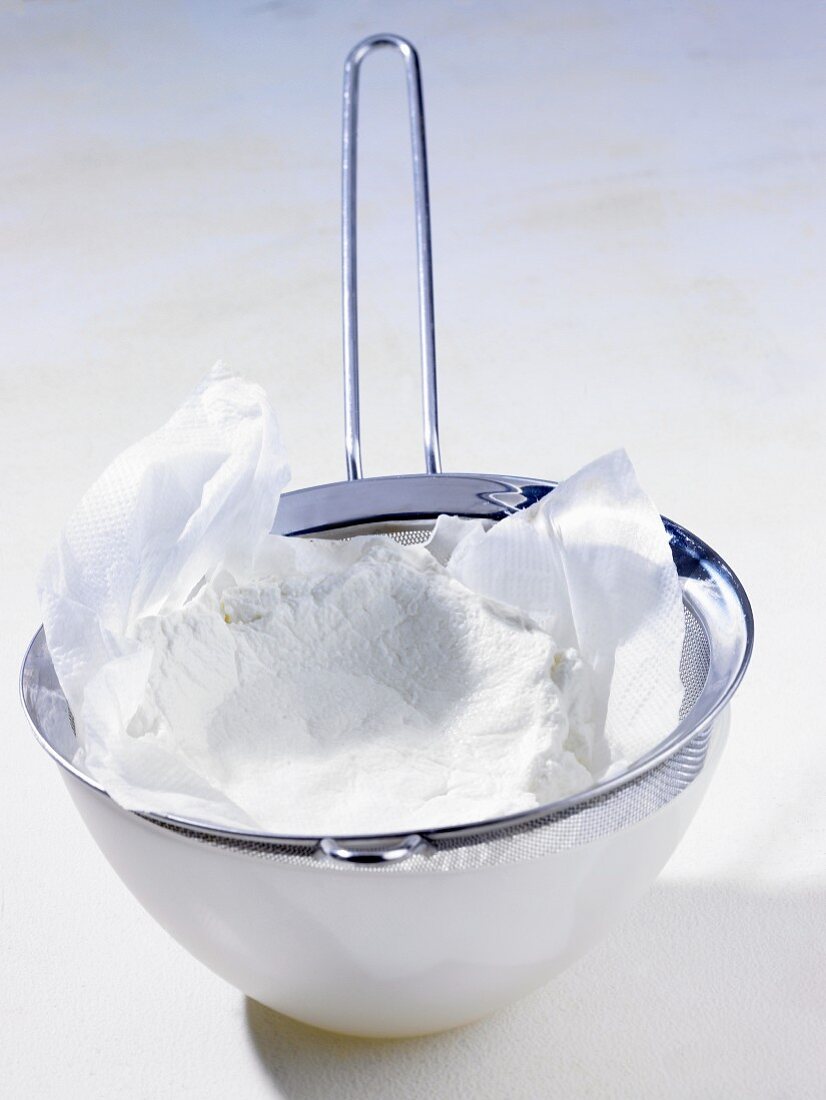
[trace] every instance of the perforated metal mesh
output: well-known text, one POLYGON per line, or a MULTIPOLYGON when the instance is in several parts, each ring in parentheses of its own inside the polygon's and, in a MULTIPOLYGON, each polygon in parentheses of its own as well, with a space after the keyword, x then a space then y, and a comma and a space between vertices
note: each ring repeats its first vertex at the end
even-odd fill
POLYGON ((420 544, 426 542, 431 532, 427 529, 418 528, 420 529, 406 529, 388 532, 389 536, 402 545, 406 546, 420 544))
MULTIPOLYGON (((391 863, 360 865, 357 873, 412 873, 455 872, 536 858, 587 843, 639 821, 667 804, 694 781, 705 765, 712 729, 701 730, 675 754, 637 778, 577 806, 476 836, 429 837, 431 851, 391 863)), ((352 872, 352 867, 321 857, 309 849, 296 845, 216 837, 152 820, 153 824, 208 844, 267 860, 326 871, 352 872)), ((685 635, 680 671, 685 693, 679 717, 684 718, 698 700, 709 669, 710 646, 702 623, 685 603, 685 635)), ((384 534, 406 546, 426 542, 433 524, 426 520, 409 525, 379 523, 325 532, 323 537, 348 539, 358 534, 384 534)))
POLYGON ((684 695, 680 711, 680 719, 684 719, 698 699, 706 680, 710 658, 709 640, 701 623, 688 605, 684 605, 685 632, 680 667, 680 675, 684 690, 684 695))

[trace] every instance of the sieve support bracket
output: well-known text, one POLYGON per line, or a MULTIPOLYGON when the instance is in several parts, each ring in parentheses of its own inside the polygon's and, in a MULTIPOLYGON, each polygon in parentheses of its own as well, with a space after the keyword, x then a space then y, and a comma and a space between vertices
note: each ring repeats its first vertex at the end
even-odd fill
POLYGON ((419 834, 411 834, 401 839, 395 838, 388 842, 378 842, 371 840, 347 844, 328 836, 321 840, 318 849, 318 855, 333 861, 357 865, 371 865, 396 863, 418 854, 429 854, 432 850, 430 843, 419 834))
POLYGON ((381 48, 393 48, 401 54, 405 64, 413 167, 417 255, 422 400, 423 440, 426 471, 431 474, 442 472, 438 420, 437 382, 429 192, 423 98, 418 54, 409 41, 395 34, 378 34, 363 39, 348 53, 344 69, 342 147, 342 304, 346 467, 349 481, 362 478, 359 382, 357 260, 357 151, 360 66, 369 53, 381 48))

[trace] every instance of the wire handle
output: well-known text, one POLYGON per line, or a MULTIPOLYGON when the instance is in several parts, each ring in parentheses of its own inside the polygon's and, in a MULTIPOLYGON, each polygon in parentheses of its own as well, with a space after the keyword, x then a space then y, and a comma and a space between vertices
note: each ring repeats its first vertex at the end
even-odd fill
POLYGON ((427 473, 441 473, 441 459, 439 439, 429 195, 423 101, 418 55, 410 42, 397 35, 379 34, 365 38, 352 49, 345 62, 343 96, 342 181, 342 281, 345 441, 348 480, 362 478, 360 425, 357 280, 357 158, 359 71, 364 58, 375 49, 389 47, 397 49, 404 59, 406 70, 415 198, 424 453, 427 473))

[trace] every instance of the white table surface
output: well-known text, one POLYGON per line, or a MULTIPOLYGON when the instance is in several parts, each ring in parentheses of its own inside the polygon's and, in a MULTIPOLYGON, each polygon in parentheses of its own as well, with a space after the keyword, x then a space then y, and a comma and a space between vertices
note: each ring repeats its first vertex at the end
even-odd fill
MULTIPOLYGON (((0 808, 0 1092, 12 1098, 315 1098, 796 1097, 824 1095, 826 830, 822 568, 826 371, 826 9, 816 3, 254 3, 5 3, 0 12, 2 433, 2 699, 5 716, 0 808), (296 487, 342 475, 338 268, 340 67, 349 46, 377 29, 409 34, 422 52, 430 141, 445 468, 563 476, 603 451, 624 443, 660 509, 706 537, 738 570, 755 604, 758 640, 724 760, 692 830, 648 896, 610 937, 554 983, 482 1024, 434 1038, 391 1043, 349 1040, 312 1031, 261 1009, 193 961, 143 912, 105 864, 71 805, 54 766, 34 744, 17 701, 16 668, 37 619, 35 569, 76 499, 117 451, 161 422, 219 356, 267 385, 290 445, 296 487)), ((419 468, 414 252, 403 85, 397 57, 371 58, 363 82, 363 328, 365 467, 371 474, 419 468)))

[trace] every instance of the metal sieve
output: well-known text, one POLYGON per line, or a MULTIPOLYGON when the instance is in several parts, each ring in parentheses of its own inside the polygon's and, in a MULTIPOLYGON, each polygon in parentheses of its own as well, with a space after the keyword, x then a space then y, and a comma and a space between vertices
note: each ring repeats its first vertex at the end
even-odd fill
MULTIPOLYGON (((497 475, 441 473, 427 164, 421 82, 417 54, 410 43, 395 35, 378 35, 357 44, 346 60, 343 103, 342 243, 346 481, 284 494, 273 531, 283 535, 343 538, 366 534, 383 534, 405 545, 425 541, 438 514, 497 520, 540 499, 555 488, 553 482, 497 475), (381 46, 397 49, 405 61, 413 158, 418 268, 425 475, 363 478, 360 439, 357 298, 356 180, 359 74, 364 57, 381 46)), ((662 742, 623 774, 577 795, 517 815, 407 834, 361 837, 284 836, 215 828, 207 822, 157 815, 139 815, 154 826, 215 846, 274 861, 336 869, 349 865, 390 872, 449 872, 537 858, 584 844, 644 820, 693 784, 705 768, 712 730, 745 671, 752 647, 753 621, 747 597, 730 568, 705 543, 680 526, 664 518, 683 591, 686 625, 681 671, 685 693, 678 727, 663 731, 662 742)), ((23 702, 40 743, 68 773, 89 787, 105 793, 71 763, 74 738, 69 711, 59 687, 41 629, 28 649, 21 675, 23 702)))
MULTIPOLYGON (((215 828, 204 822, 154 815, 141 815, 155 824, 214 845, 226 846, 272 860, 304 861, 324 855, 321 866, 334 867, 342 861, 396 870, 450 871, 535 856, 581 844, 634 823, 666 804, 696 779, 705 765, 711 726, 740 681, 749 658, 752 634, 750 607, 741 586, 724 562, 700 540, 669 520, 664 520, 683 588, 686 629, 680 672, 685 691, 678 728, 667 732, 661 743, 623 774, 569 798, 516 815, 419 833, 364 837, 277 836, 215 828)), ((406 545, 425 541, 435 516, 443 512, 469 517, 484 516, 494 521, 552 491, 552 484, 485 475, 442 475, 379 478, 314 487, 283 496, 275 531, 280 534, 351 538, 355 534, 384 534, 406 545), (320 498, 325 513, 336 500, 349 511, 346 524, 320 528, 315 522, 320 498), (384 519, 353 520, 350 486, 367 489, 363 504, 373 512, 379 503, 384 519), (439 507, 431 518, 421 516, 432 496, 437 479, 439 507)), ((68 706, 60 690, 41 628, 29 648, 22 670, 22 700, 43 747, 65 768, 88 785, 98 785, 71 764, 74 737, 68 706)))
MULTIPOLYGON (((754 631, 749 603, 737 578, 717 554, 683 527, 663 519, 682 586, 686 628, 681 667, 684 697, 678 726, 623 774, 570 798, 509 817, 386 836, 281 836, 215 828, 203 821, 135 813, 122 808, 72 762, 76 745, 73 723, 40 628, 27 652, 21 674, 22 701, 39 742, 58 763, 70 795, 103 854, 134 895, 165 929, 207 966, 256 1000, 318 1027, 370 1036, 410 1036, 474 1021, 542 984, 588 950, 647 888, 674 850, 701 802, 728 733, 730 700, 748 664, 754 631)), ((440 513, 496 521, 554 491, 548 480, 475 473, 441 474, 438 421, 426 153, 419 63, 413 46, 395 35, 379 35, 357 44, 345 64, 343 158, 343 274, 346 481, 284 494, 273 529, 279 534, 345 539, 361 534, 381 534, 406 544, 423 542, 440 513), (365 56, 381 46, 399 50, 406 65, 416 204, 425 464, 424 475, 363 478, 360 445, 356 254, 356 150, 359 70, 365 56)))

